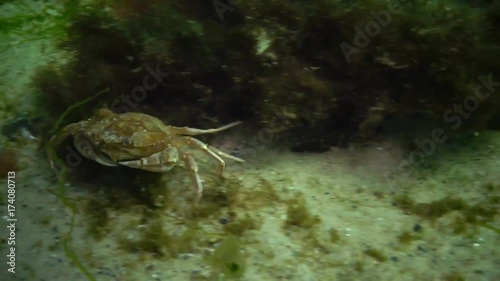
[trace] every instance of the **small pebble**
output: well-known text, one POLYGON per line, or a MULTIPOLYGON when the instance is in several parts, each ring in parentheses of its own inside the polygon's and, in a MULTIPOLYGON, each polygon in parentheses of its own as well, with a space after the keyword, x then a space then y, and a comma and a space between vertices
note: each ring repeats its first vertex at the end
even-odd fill
POLYGON ((224 225, 228 223, 230 221, 226 218, 220 218, 219 221, 220 224, 224 225))
POLYGON ((423 247, 425 246, 419 245, 417 247, 418 250, 423 252, 427 252, 427 250, 423 247))
POLYGON ((418 232, 419 232, 423 229, 422 228, 420 224, 415 224, 413 227, 413 231, 418 232))

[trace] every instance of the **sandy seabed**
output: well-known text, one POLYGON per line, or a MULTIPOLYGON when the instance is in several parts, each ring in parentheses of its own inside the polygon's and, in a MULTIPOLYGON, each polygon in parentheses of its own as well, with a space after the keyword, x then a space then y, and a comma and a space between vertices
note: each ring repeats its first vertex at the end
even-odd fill
MULTIPOLYGON (((461 212, 452 210, 432 219, 397 204, 399 198, 411 198, 416 204, 434 202, 444 198, 461 198, 470 206, 499 196, 499 180, 500 162, 500 132, 488 132, 479 140, 483 145, 458 153, 443 147, 432 168, 419 170, 389 185, 384 175, 386 171, 397 168, 399 150, 390 143, 355 149, 333 149, 323 154, 296 154, 280 151, 260 151, 243 164, 228 163, 225 181, 238 182, 238 193, 206 215, 195 215, 166 207, 155 212, 151 220, 160 221, 164 232, 177 237, 177 245, 154 243, 162 249, 139 248, 123 249, 123 239, 130 239, 131 243, 151 226, 144 212, 135 212, 133 203, 128 210, 108 209, 105 233, 97 239, 89 230, 89 221, 83 213, 76 216, 76 225, 69 245, 97 280, 228 280, 231 274, 212 263, 208 257, 213 256, 221 245, 232 242, 240 251, 224 258, 237 264, 243 272, 239 280, 472 280, 499 280, 499 236, 493 229, 469 224, 464 232, 457 231, 454 222, 462 216, 461 212), (195 228, 189 238, 182 235, 195 228), (227 227, 237 223, 236 230, 227 227)), ((86 280, 84 276, 65 255, 62 242, 68 230, 71 214, 58 197, 57 182, 45 158, 36 152, 36 144, 19 145, 21 170, 16 173, 16 215, 18 219, 16 233, 16 274, 1 273, 10 280, 86 280)), ((66 182, 67 197, 77 202, 101 195, 91 187, 100 184, 79 179, 78 182, 66 182)), ((188 174, 180 168, 162 175, 177 184, 169 194, 186 199, 191 192, 188 174)), ((200 206, 218 200, 214 190, 225 186, 210 186, 200 206)), ((489 224, 499 229, 498 212, 489 224)), ((1 250, 7 255, 7 246, 3 244, 1 250)), ((3 199, 7 196, 6 189, 2 189, 3 199)), ((8 206, 2 201, 4 211, 8 206)), ((1 185, 7 186, 4 178, 1 185)))

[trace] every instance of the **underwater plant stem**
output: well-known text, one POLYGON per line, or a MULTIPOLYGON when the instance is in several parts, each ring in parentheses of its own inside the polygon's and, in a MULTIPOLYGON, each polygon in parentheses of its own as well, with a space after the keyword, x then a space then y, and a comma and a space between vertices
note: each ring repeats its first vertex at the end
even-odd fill
MULTIPOLYGON (((90 272, 83 264, 72 249, 70 244, 75 222, 76 206, 66 197, 65 190, 65 179, 66 171, 63 169, 59 171, 55 170, 55 163, 64 165, 63 161, 59 158, 57 156, 52 140, 46 141, 46 149, 51 166, 56 174, 58 183, 59 198, 65 207, 69 208, 71 211, 71 220, 68 232, 63 241, 63 246, 65 254, 78 269, 91 281, 96 281, 95 277, 90 272)), ((57 131, 70 112, 74 109, 87 103, 98 97, 100 95, 110 90, 110 88, 107 88, 84 100, 70 106, 66 110, 58 119, 54 127, 49 134, 49 137, 57 131)))

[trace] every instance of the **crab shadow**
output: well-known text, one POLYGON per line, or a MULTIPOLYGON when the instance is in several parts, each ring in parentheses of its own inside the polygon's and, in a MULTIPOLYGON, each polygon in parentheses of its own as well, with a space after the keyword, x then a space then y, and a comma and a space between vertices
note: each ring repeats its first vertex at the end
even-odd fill
POLYGON ((121 166, 112 167, 100 165, 99 163, 84 159, 77 168, 72 170, 68 175, 68 181, 93 197, 109 200, 109 206, 119 209, 128 208, 135 205, 143 205, 149 208, 155 208, 154 197, 150 187, 158 186, 162 184, 162 173, 153 173, 121 166))

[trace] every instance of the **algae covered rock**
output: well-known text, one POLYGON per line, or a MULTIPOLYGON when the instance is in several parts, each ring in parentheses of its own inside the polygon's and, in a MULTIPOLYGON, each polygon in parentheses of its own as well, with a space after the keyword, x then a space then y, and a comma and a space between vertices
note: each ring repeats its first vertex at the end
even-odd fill
POLYGON ((150 1, 138 3, 134 1, 97 1, 92 4, 82 4, 68 16, 67 36, 61 39, 61 46, 74 54, 65 63, 57 62, 42 69, 33 81, 40 93, 40 104, 57 116, 65 108, 106 88, 111 90, 77 114, 81 118, 98 105, 126 104, 127 110, 146 111, 169 121, 195 126, 238 119, 248 121, 256 127, 269 127, 278 114, 288 120, 277 134, 288 136, 303 135, 301 139, 289 140, 298 147, 335 145, 369 139, 381 133, 404 135, 439 125, 453 131, 498 127, 498 79, 495 75, 500 67, 498 56, 498 3, 470 6, 466 3, 439 3, 432 1, 319 1, 305 3, 280 0, 224 3, 217 6, 205 1, 187 4, 170 1, 150 1), (149 69, 157 69, 166 74, 159 80, 143 85, 150 73, 149 69), (141 101, 129 100, 137 87, 142 87, 141 101), (476 92, 476 87, 483 87, 480 98, 476 92))

